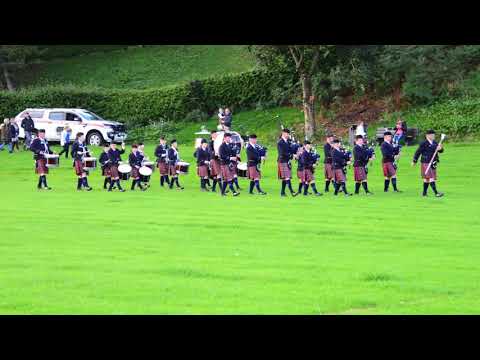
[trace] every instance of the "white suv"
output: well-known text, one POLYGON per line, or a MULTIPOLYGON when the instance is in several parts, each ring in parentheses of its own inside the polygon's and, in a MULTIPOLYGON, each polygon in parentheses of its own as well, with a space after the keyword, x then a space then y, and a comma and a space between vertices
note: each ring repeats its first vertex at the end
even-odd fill
POLYGON ((28 112, 33 120, 36 129, 45 129, 46 135, 46 139, 53 142, 60 141, 61 132, 68 125, 72 130, 72 141, 74 140, 77 133, 82 131, 86 136, 87 145, 98 146, 105 142, 109 143, 114 142, 119 143, 125 141, 127 137, 125 126, 118 122, 105 120, 92 112, 84 109, 64 108, 46 108, 32 109, 34 108, 25 110, 16 116, 15 120, 19 126, 20 132, 19 137, 24 139, 24 131, 21 127, 21 123, 27 112, 28 112))

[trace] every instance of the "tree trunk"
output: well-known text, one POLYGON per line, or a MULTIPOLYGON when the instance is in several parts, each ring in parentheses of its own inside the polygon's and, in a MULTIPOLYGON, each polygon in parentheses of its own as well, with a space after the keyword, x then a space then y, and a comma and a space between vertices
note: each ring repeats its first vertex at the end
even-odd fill
POLYGON ((313 97, 312 90, 311 77, 305 74, 301 74, 301 79, 303 94, 303 106, 305 122, 305 137, 310 140, 314 134, 315 130, 315 113, 313 97))
POLYGON ((15 91, 15 86, 13 80, 10 75, 9 71, 8 70, 6 65, 2 66, 3 70, 3 73, 5 80, 7 88, 10 91, 15 91))

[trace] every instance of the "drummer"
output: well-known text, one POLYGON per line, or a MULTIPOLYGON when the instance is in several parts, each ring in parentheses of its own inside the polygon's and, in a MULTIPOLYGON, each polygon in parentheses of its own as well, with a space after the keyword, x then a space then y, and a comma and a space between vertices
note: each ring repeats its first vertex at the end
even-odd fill
POLYGON ((50 190, 52 189, 47 185, 46 175, 48 174, 49 170, 47 166, 47 161, 45 155, 49 154, 53 154, 48 144, 48 142, 45 138, 45 130, 39 128, 38 133, 38 137, 33 140, 29 148, 34 154, 35 166, 35 173, 39 175, 38 186, 37 186, 39 190, 43 189, 50 190))
POLYGON ((170 184, 168 175, 169 171, 167 161, 167 149, 166 140, 164 136, 163 135, 160 139, 160 143, 155 150, 155 155, 157 158, 157 166, 159 170, 160 174, 160 184, 163 188, 165 181, 169 186, 170 184))
POLYGON ((110 162, 108 156, 108 152, 110 148, 110 146, 109 145, 105 143, 102 154, 100 156, 99 161, 101 165, 102 171, 102 176, 104 176, 105 177, 104 182, 104 189, 107 189, 107 185, 110 185, 112 181, 111 179, 110 166, 110 162))
POLYGON ((143 158, 143 155, 139 152, 137 143, 132 145, 132 150, 129 156, 129 164, 132 168, 131 173, 132 180, 131 191, 135 190, 135 186, 138 185, 139 188, 143 191, 144 191, 148 188, 142 186, 140 180, 140 174, 139 172, 143 158))
POLYGON ((91 157, 85 144, 85 138, 84 133, 80 132, 76 134, 76 139, 72 146, 72 150, 71 154, 74 161, 74 169, 76 174, 78 178, 77 187, 77 191, 81 191, 83 187, 85 190, 90 191, 93 189, 88 185, 88 171, 84 170, 84 157, 91 157))
MULTIPOLYGON (((141 158, 141 165, 144 166, 144 163, 149 161, 149 159, 148 157, 145 153, 145 147, 143 143, 141 142, 139 143, 138 144, 138 152, 141 158)), ((147 182, 141 182, 142 178, 140 176, 140 183, 145 187, 149 188, 150 186, 151 185, 147 182)))
POLYGON ((116 145, 113 141, 110 145, 110 148, 108 152, 108 158, 110 162, 110 172, 112 180, 109 187, 108 191, 111 192, 115 183, 120 192, 124 192, 125 191, 121 186, 120 182, 119 177, 118 167, 121 160, 121 155, 125 153, 125 145, 126 144, 122 143, 121 150, 116 149, 116 145))
POLYGON ((210 162, 210 154, 208 148, 208 143, 206 139, 202 139, 200 149, 199 147, 195 153, 196 154, 197 166, 197 174, 200 178, 201 191, 205 192, 209 190, 206 188, 207 181, 209 177, 208 171, 208 167, 210 162))
POLYGON ((220 162, 219 157, 215 150, 215 141, 218 135, 214 129, 211 133, 211 140, 209 144, 210 160, 210 175, 213 179, 213 183, 211 191, 216 193, 216 187, 218 183, 220 190, 222 189, 221 177, 221 173, 220 162))
POLYGON ((182 190, 184 189, 181 185, 180 187, 176 166, 177 164, 180 160, 180 156, 178 150, 178 145, 176 139, 172 139, 174 140, 171 140, 171 145, 169 149, 168 150, 167 156, 168 162, 168 173, 172 178, 169 185, 169 188, 172 189, 174 184, 175 183, 178 190, 182 190))

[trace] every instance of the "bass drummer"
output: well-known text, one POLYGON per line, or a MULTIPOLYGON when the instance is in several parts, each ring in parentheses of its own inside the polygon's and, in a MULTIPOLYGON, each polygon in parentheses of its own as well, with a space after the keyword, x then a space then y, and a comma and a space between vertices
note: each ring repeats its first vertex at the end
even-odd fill
POLYGON ((132 168, 131 173, 132 180, 131 191, 135 190, 135 186, 138 185, 139 188, 143 191, 144 191, 148 188, 142 186, 140 180, 140 175, 139 171, 141 167, 144 156, 139 152, 137 143, 132 145, 132 150, 129 156, 129 164, 132 168))
POLYGON ((126 191, 121 187, 119 176, 118 167, 121 160, 121 155, 125 153, 125 145, 123 142, 121 146, 123 148, 120 150, 116 149, 116 145, 113 141, 110 145, 110 148, 108 152, 108 158, 110 166, 111 181, 110 186, 108 190, 110 193, 113 189, 113 185, 114 187, 115 183, 121 193, 126 191))
POLYGON ((80 132, 76 134, 76 139, 72 146, 71 155, 74 160, 74 164, 73 164, 75 172, 78 178, 77 187, 77 191, 81 191, 83 188, 90 192, 92 189, 88 184, 88 178, 87 180, 88 172, 84 168, 84 160, 85 156, 90 157, 90 154, 85 143, 85 138, 84 133, 80 132))
POLYGON ((52 189, 47 185, 46 174, 48 174, 49 170, 47 166, 46 154, 51 154, 53 153, 49 147, 48 142, 45 138, 45 130, 41 129, 38 132, 38 137, 33 140, 29 148, 34 154, 35 166, 35 173, 39 175, 38 186, 37 186, 39 190, 43 189, 50 190, 52 189))

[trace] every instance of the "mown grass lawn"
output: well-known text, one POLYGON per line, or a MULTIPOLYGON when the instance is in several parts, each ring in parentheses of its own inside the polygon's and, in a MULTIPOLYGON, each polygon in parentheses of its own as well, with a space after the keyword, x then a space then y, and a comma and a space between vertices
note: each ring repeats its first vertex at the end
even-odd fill
MULTIPOLYGON (((263 187, 269 193, 265 198, 246 194, 247 182, 241 181, 244 190, 239 197, 222 198, 217 194, 200 192, 194 167, 181 181, 186 189, 182 192, 160 188, 157 173, 152 180, 152 187, 146 192, 107 193, 100 188, 103 182, 97 169, 89 180, 95 191, 78 194, 71 162, 63 160, 60 168, 52 171, 47 181, 55 189, 50 192, 37 192, 31 152, 9 155, 6 151, 0 152, 0 199, 2 207, 0 222, 0 314, 476 314, 480 313, 480 198, 478 194, 480 179, 476 170, 480 165, 480 144, 447 144, 439 170, 439 189, 447 193, 444 198, 420 197, 419 169, 409 166, 414 149, 406 147, 399 168, 399 184, 402 194, 383 193, 380 161, 376 160, 370 170, 370 186, 374 197, 335 198, 332 194, 321 197, 280 198, 273 151, 264 169, 263 187)), ((192 161, 192 144, 184 144, 180 152, 187 161, 192 161)), ((353 171, 349 170, 349 191, 353 190, 353 171)), ((152 155, 153 144, 146 148, 152 155)))

